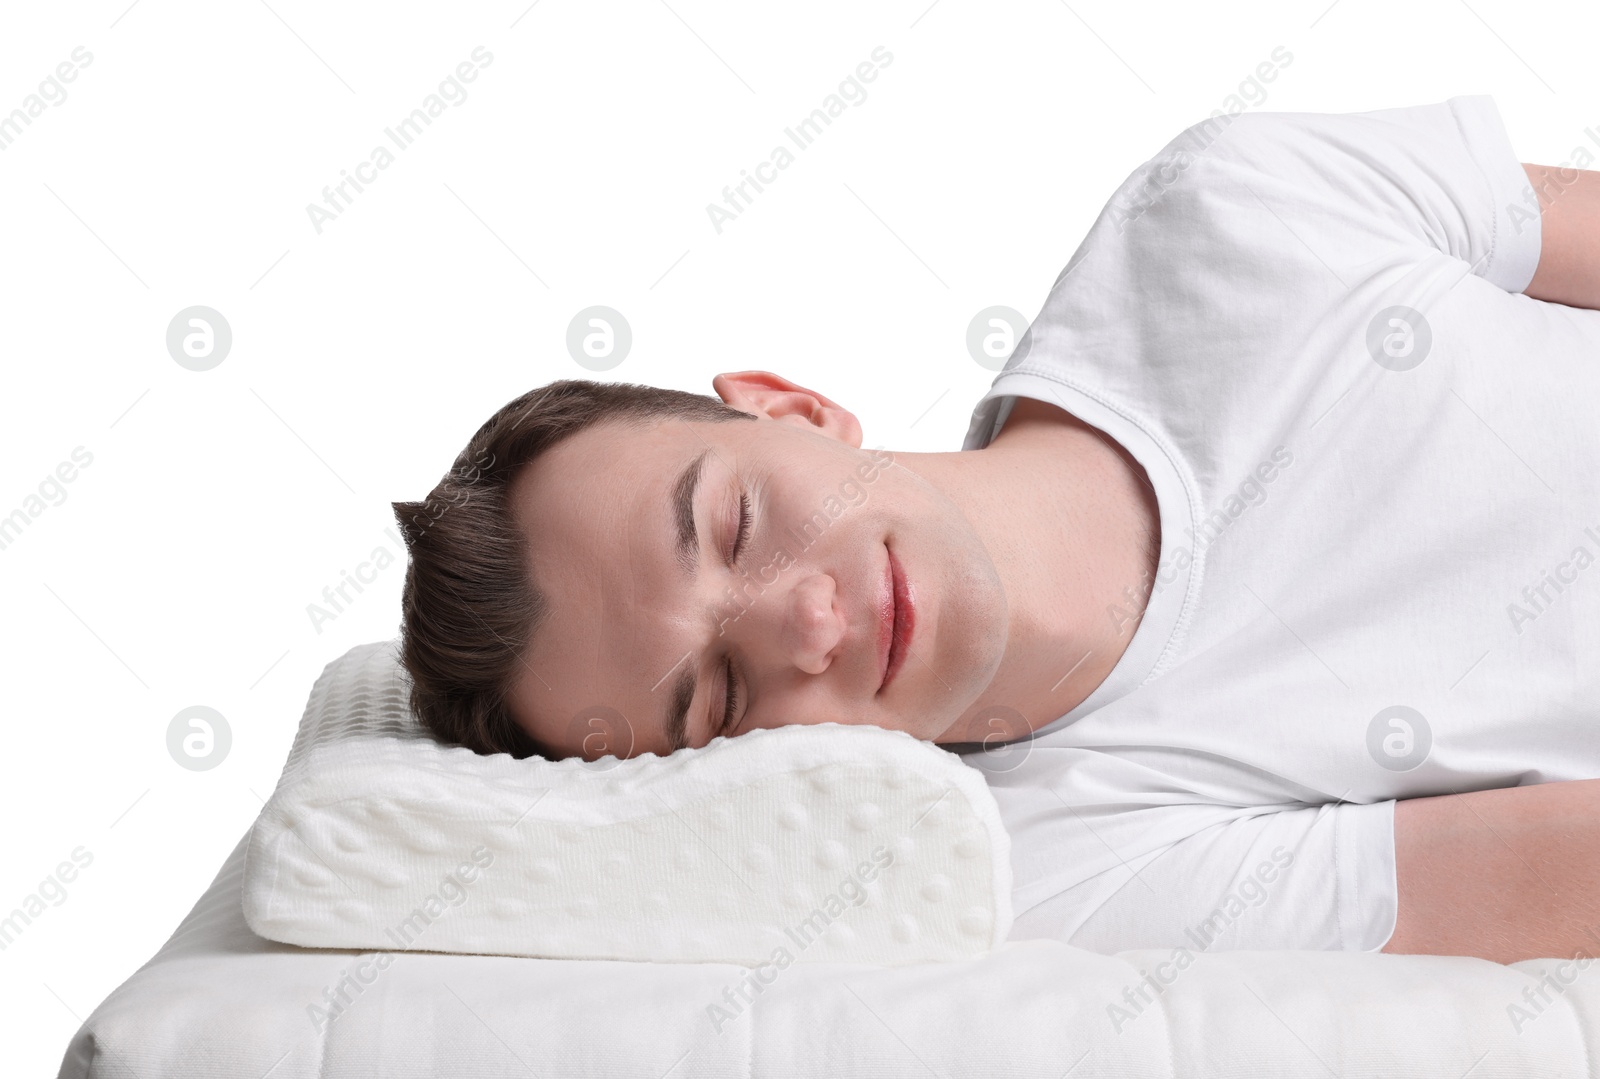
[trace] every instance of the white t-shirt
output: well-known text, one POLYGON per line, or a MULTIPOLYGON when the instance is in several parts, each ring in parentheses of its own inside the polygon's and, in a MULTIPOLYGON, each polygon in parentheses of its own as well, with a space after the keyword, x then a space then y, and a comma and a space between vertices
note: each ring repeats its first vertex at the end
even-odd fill
POLYGON ((1158 583, 1125 655, 1094 694, 1027 742, 965 759, 986 772, 1014 841, 1016 938, 1047 936, 1104 952, 1128 947, 1381 949, 1395 926, 1394 799, 1600 776, 1600 315, 1522 296, 1540 253, 1539 210, 1491 97, 1356 114, 1253 113, 1191 126, 1127 179, 1101 214, 976 414, 964 449, 988 444, 1019 395, 1055 403, 1114 437, 1144 465, 1159 500, 1162 534, 1158 583))

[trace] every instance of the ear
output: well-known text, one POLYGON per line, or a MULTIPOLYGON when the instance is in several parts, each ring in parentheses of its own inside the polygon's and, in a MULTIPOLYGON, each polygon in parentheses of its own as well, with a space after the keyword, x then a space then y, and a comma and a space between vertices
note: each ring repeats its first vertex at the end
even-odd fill
POLYGON ((761 370, 719 374, 713 380, 713 389, 726 404, 741 411, 810 429, 856 448, 862 445, 862 431, 858 419, 849 411, 818 392, 807 389, 779 375, 761 370))

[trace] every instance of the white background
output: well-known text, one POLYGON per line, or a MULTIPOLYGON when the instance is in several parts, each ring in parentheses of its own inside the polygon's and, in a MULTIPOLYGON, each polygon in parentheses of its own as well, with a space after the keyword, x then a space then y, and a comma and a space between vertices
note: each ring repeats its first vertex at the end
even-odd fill
POLYGON ((12 513, 81 445, 94 459, 0 556, 0 650, 8 734, 0 758, 0 918, 82 845, 94 860, 0 955, 0 1057, 6 1074, 52 1075, 78 1022, 163 943, 247 828, 275 783, 314 677, 349 646, 396 635, 402 559, 318 631, 306 608, 381 546, 398 557, 390 501, 423 497, 488 413, 530 386, 587 374, 565 351, 566 325, 581 308, 604 303, 630 320, 635 344, 610 377, 708 392, 714 372, 758 367, 784 373, 857 411, 870 444, 905 450, 956 449, 991 374, 966 352, 966 325, 981 308, 1005 304, 1031 318, 1113 188, 1181 129, 1210 115, 1280 45, 1294 57, 1252 108, 1349 112, 1493 93, 1522 160, 1562 165, 1600 120, 1599 33, 1579 7, 1481 0, 1148 6, 1106 0, 768 5, 697 0, 515 1, 463 5, 120 1, 0 7, 0 115, 16 107, 81 44, 94 60, 0 155, 0 517, 12 513), (881 44, 894 56, 875 83, 719 236, 706 211, 881 44), (494 56, 475 83, 318 235, 305 212, 481 44, 494 56), (190 372, 167 353, 167 323, 192 304, 216 308, 232 326, 233 348, 215 370, 190 372), (196 703, 220 710, 233 733, 229 755, 208 772, 180 768, 166 748, 168 723, 196 703))

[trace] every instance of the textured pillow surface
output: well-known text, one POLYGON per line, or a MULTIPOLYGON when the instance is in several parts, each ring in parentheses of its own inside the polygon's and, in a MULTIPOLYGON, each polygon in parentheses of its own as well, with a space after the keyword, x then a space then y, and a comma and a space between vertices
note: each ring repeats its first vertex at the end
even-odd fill
POLYGON ((296 945, 386 951, 416 950, 547 957, 742 963, 758 967, 812 960, 896 964, 976 957, 1004 940, 1011 926, 1009 841, 982 775, 953 755, 898 731, 832 723, 759 730, 662 757, 544 760, 482 755, 435 741, 411 714, 396 640, 360 645, 328 665, 316 682, 282 777, 250 834, 243 887, 244 917, 259 936, 296 945))

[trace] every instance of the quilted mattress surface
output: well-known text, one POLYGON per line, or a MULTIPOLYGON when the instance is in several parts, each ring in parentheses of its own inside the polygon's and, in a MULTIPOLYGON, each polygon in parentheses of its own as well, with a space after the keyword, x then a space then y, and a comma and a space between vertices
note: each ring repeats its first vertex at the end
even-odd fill
POLYGON ((1332 952, 1194 952, 1182 963, 1167 949, 1100 955, 1054 941, 1013 941, 976 960, 909 965, 795 964, 766 984, 749 980, 750 968, 730 964, 594 961, 309 949, 267 941, 248 930, 240 908, 244 841, 162 951, 102 1003, 67 1048, 61 1079, 299 1079, 574 1076, 876 1077, 1251 1077, 1393 1076, 1486 1079, 1595 1076, 1600 1034, 1600 962, 1583 968, 1542 959, 1504 966, 1477 959, 1332 952))

